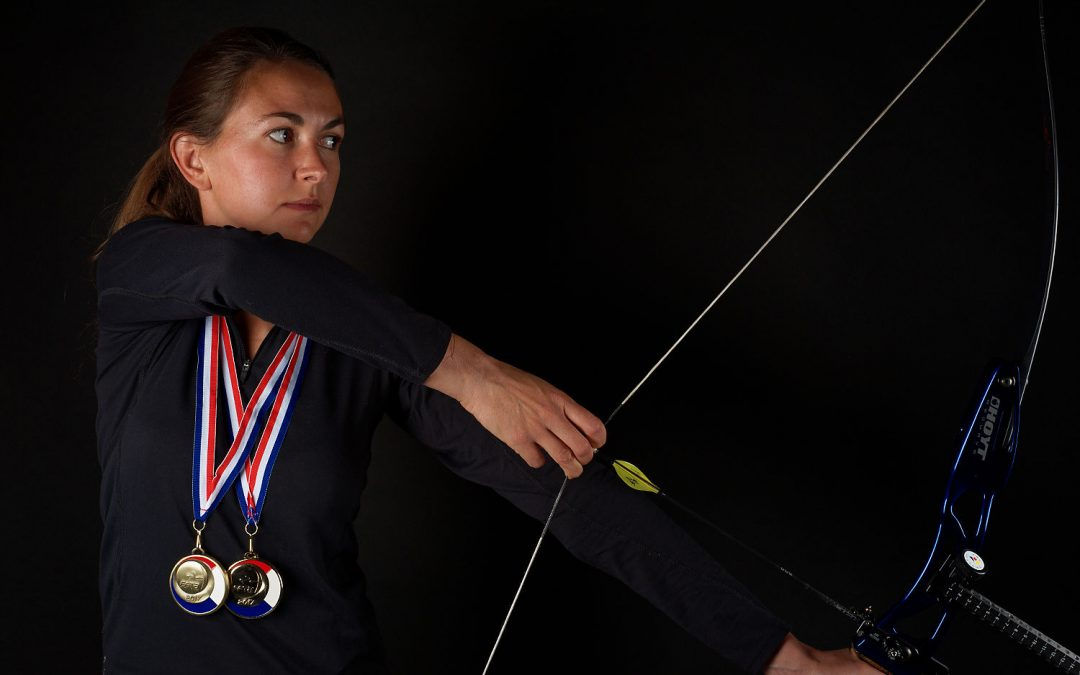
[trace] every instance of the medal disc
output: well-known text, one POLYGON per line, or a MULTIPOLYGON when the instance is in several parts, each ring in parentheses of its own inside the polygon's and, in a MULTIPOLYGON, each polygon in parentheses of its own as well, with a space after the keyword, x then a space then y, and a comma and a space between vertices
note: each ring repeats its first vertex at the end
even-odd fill
POLYGON ((228 570, 230 581, 230 592, 226 605, 231 612, 240 617, 250 619, 262 618, 274 610, 280 601, 283 585, 281 576, 272 565, 259 558, 246 558, 233 563, 228 570))
POLYGON ((194 615, 207 615, 220 608, 228 596, 230 580, 221 564, 209 556, 202 554, 193 554, 181 558, 172 569, 169 578, 169 588, 174 599, 183 610, 194 615))

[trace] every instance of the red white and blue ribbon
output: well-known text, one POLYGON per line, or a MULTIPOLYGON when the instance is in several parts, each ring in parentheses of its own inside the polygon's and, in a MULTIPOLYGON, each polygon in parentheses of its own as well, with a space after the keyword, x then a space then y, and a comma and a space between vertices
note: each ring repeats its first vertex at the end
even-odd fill
MULTIPOLYGON (((236 491, 241 509, 248 524, 257 525, 262 512, 271 473, 291 418, 293 409, 306 368, 309 344, 307 338, 301 336, 291 356, 281 385, 274 390, 274 401, 270 411, 271 418, 275 423, 267 423, 266 430, 248 458, 236 484, 236 491)), ((240 391, 233 381, 234 386, 227 391, 227 399, 233 413, 229 416, 233 424, 234 436, 239 435, 239 413, 240 391)))
POLYGON ((250 488, 238 487, 242 509, 249 522, 257 522, 271 471, 287 429, 306 365, 309 345, 307 338, 292 331, 275 356, 246 406, 241 406, 242 401, 229 331, 224 316, 212 315, 205 318, 203 334, 198 347, 196 419, 194 444, 192 488, 195 520, 204 522, 242 471, 250 488), (232 434, 231 445, 220 461, 217 454, 218 387, 224 369, 226 398, 232 434), (262 434, 257 434, 262 422, 262 434))

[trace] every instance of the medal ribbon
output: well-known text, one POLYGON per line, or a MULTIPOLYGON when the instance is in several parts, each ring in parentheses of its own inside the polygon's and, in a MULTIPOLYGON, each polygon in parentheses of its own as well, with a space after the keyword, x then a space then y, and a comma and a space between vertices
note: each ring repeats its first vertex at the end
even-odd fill
MULTIPOLYGON (((299 336, 296 347, 290 355, 282 386, 275 388, 270 417, 256 447, 249 456, 236 483, 237 499, 248 524, 257 525, 264 503, 271 473, 292 416, 293 409, 306 368, 309 344, 306 337, 299 336)), ((230 419, 233 425, 234 435, 238 435, 240 391, 234 378, 226 396, 231 412, 230 419)))
POLYGON ((198 346, 197 378, 199 389, 197 397, 192 488, 195 520, 204 523, 243 468, 256 442, 257 421, 266 418, 255 452, 256 462, 247 461, 249 484, 256 486, 258 499, 251 499, 251 509, 247 508, 246 494, 242 506, 246 517, 257 521, 270 473, 287 428, 306 361, 308 340, 292 331, 261 379, 246 407, 241 410, 241 398, 229 330, 223 316, 212 315, 205 318, 203 334, 198 346), (219 368, 224 365, 227 399, 233 442, 219 463, 216 454, 219 368))

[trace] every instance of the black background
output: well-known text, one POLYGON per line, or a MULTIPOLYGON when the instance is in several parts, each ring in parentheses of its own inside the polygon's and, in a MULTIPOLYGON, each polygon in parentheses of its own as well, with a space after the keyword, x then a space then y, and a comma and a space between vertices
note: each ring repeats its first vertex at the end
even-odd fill
MULTIPOLYGON (((312 244, 341 256, 496 357, 548 379, 604 419, 976 3, 968 2, 681 3, 263 3, 248 7, 171 2, 74 9, 26 8, 7 27, 4 182, 8 241, 3 410, 7 419, 7 554, 9 664, 20 670, 89 672, 99 668, 98 516, 92 319, 95 299, 87 257, 103 236, 126 183, 153 149, 153 135, 169 87, 191 50, 221 28, 244 24, 277 26, 326 53, 337 71, 347 122, 342 175, 332 214, 312 244)), ((928 551, 966 402, 990 357, 1020 358, 1036 318, 1049 248, 1038 22, 1035 2, 990 1, 612 422, 606 452, 632 459, 672 493, 844 603, 883 609, 907 588, 928 551)), ((480 673, 541 527, 487 489, 457 479, 389 421, 378 431, 370 484, 360 519, 361 559, 394 665, 403 673, 480 673)), ((1047 23, 1062 159, 1061 231, 1051 301, 1025 404, 1020 449, 1011 482, 996 504, 986 555, 992 572, 980 590, 1072 649, 1077 649, 1076 442, 1077 303, 1076 72, 1066 63, 1078 28, 1076 3, 1049 1, 1047 23)), ((491 672, 729 672, 724 661, 618 582, 579 563, 547 537, 491 672)), ((842 647, 855 626, 715 534, 673 511, 673 515, 811 645, 842 647)), ((1040 672, 1040 663, 973 620, 960 620, 947 635, 940 655, 957 672, 1040 672)))

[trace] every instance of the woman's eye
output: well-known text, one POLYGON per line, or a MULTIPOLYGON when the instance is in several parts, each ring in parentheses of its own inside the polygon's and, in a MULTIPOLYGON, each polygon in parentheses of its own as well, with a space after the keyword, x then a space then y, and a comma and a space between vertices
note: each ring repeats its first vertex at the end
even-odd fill
MULTIPOLYGON (((288 128, 280 128, 272 131, 268 134, 271 138, 280 143, 285 143, 293 138, 292 130, 288 128), (275 134, 288 134, 287 138, 283 137, 279 139, 275 134)), ((336 135, 328 135, 322 139, 323 141, 322 145, 328 149, 336 151, 344 139, 340 136, 336 135)))

